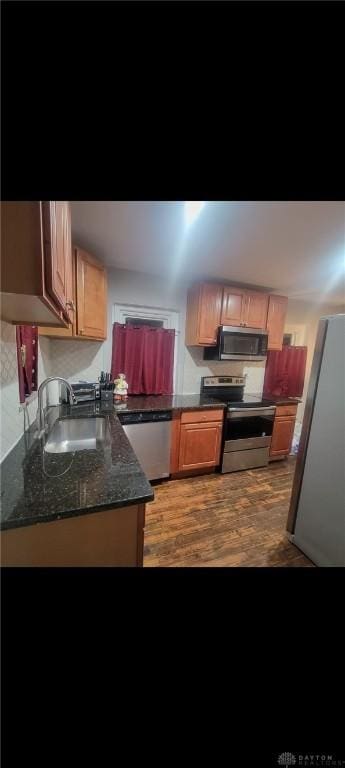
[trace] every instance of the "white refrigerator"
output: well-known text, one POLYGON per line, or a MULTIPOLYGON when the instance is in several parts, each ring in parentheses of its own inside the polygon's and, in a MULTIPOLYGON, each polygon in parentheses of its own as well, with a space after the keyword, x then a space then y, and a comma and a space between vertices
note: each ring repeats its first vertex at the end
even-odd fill
POLYGON ((345 313, 320 319, 312 366, 295 472, 287 526, 290 540, 318 566, 345 567, 345 313))

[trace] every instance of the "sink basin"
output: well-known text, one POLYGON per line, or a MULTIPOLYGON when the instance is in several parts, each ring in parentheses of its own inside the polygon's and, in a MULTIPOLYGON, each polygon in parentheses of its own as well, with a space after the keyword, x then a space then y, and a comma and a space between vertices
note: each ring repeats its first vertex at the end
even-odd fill
POLYGON ((45 446, 45 451, 49 453, 65 453, 83 450, 100 448, 104 444, 106 435, 106 426, 105 417, 96 417, 87 418, 63 419, 56 421, 47 439, 45 446))

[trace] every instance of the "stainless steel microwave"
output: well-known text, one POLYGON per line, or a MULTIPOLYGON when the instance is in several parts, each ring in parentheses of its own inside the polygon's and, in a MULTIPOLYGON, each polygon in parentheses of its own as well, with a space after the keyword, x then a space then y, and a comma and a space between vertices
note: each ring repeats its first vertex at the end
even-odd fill
POLYGON ((264 361, 267 355, 268 336, 267 332, 263 330, 245 327, 225 326, 218 327, 217 343, 215 347, 204 347, 204 360, 241 360, 264 361))

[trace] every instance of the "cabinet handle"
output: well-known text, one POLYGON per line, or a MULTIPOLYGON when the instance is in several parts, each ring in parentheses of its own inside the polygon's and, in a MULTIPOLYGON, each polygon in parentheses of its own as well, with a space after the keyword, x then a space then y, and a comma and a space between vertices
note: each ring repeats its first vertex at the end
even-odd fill
POLYGON ((74 311, 76 310, 76 308, 75 304, 73 300, 70 300, 66 302, 66 306, 70 308, 74 311))
POLYGON ((80 336, 81 335, 84 333, 84 329, 80 329, 79 332, 80 336))

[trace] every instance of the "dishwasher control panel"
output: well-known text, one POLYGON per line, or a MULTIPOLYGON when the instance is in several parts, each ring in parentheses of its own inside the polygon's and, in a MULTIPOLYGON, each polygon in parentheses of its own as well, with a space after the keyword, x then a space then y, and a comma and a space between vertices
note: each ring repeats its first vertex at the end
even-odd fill
POLYGON ((149 411, 141 411, 139 412, 132 412, 128 413, 120 412, 118 413, 118 417, 121 423, 125 425, 128 424, 135 424, 155 422, 170 421, 172 420, 172 411, 157 411, 153 412, 149 411))

